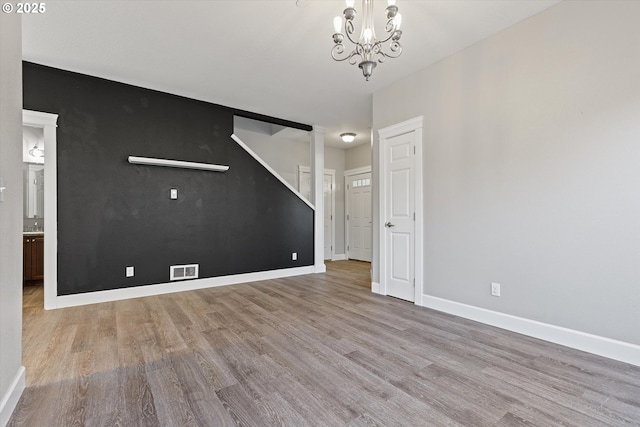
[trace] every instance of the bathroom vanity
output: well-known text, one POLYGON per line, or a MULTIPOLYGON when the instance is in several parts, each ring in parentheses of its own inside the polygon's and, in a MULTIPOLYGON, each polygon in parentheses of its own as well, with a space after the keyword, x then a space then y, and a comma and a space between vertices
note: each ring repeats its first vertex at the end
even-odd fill
POLYGON ((23 265, 24 271, 23 276, 24 284, 26 285, 42 283, 44 276, 44 232, 23 232, 23 265))

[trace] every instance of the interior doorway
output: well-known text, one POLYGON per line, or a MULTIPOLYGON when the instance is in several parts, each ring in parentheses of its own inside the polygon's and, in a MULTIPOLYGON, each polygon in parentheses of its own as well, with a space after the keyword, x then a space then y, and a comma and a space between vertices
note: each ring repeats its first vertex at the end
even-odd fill
POLYGON ((404 299, 421 306, 423 274, 423 227, 422 166, 422 116, 377 131, 379 136, 379 199, 377 208, 379 213, 378 229, 379 235, 379 267, 380 293, 404 299))
POLYGON ((45 235, 43 244, 44 290, 44 309, 51 309, 56 308, 57 290, 57 191, 56 132, 58 115, 27 110, 23 110, 23 126, 42 130, 44 150, 49 159, 44 170, 43 199, 44 203, 43 210, 44 214, 43 224, 33 224, 33 228, 38 228, 42 225, 45 235))
MULTIPOLYGON (((324 206, 324 260, 330 260, 334 259, 335 253, 335 193, 336 189, 335 182, 335 170, 325 168, 323 178, 324 206)), ((298 166, 298 192, 308 200, 311 200, 311 171, 309 167, 305 166, 298 166)))
POLYGON ((347 259, 350 259, 371 262, 372 256, 372 176, 370 168, 364 168, 355 170, 345 171, 345 182, 346 196, 345 217, 346 231, 345 235, 346 253, 347 259))

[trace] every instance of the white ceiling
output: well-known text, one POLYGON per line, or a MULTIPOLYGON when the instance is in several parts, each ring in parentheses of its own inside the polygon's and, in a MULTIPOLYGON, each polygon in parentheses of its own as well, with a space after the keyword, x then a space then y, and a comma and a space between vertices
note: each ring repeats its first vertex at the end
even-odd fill
MULTIPOLYGON (((342 132, 352 131, 358 134, 357 143, 369 142, 372 111, 371 99, 374 92, 410 74, 556 4, 560 0, 398 0, 397 4, 403 16, 402 57, 390 59, 376 68, 370 81, 366 82, 357 66, 331 60, 333 17, 342 13, 344 2, 336 0, 233 0, 193 1, 178 0, 146 1, 102 0, 70 1, 54 0, 46 2, 46 12, 39 15, 23 15, 23 59, 30 61, 198 99, 253 112, 326 128, 327 145, 341 146, 338 135, 342 132)), ((387 1, 376 0, 376 15, 382 19, 387 1)))

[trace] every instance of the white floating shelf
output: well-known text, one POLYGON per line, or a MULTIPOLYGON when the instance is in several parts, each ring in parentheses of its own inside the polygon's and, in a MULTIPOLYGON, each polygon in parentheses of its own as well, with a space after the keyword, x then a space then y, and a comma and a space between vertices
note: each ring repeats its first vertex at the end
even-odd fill
POLYGON ((206 170, 211 171, 224 172, 228 170, 230 166, 204 163, 193 162, 174 160, 153 158, 133 156, 128 156, 128 162, 132 164, 150 165, 159 166, 192 169, 206 170))

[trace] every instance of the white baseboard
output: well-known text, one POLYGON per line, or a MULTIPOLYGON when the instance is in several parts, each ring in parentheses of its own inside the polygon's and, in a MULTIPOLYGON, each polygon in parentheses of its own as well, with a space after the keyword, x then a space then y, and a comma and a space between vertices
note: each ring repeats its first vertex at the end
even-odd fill
POLYGON ((20 366, 20 367, 8 389, 0 401, 0 426, 4 427, 8 422, 25 388, 25 370, 24 366, 20 366))
POLYGON ((331 260, 334 261, 346 260, 346 254, 334 254, 331 260))
POLYGON ((198 279, 132 287, 128 288, 117 289, 62 296, 56 298, 56 308, 60 308, 84 305, 164 294, 222 286, 257 281, 274 279, 314 273, 314 266, 292 268, 241 274, 227 276, 198 279))
POLYGON ((372 286, 371 288, 373 293, 380 294, 384 295, 381 290, 381 286, 380 283, 376 282, 372 282, 372 286))
POLYGON ((640 346, 633 344, 536 321, 460 303, 422 294, 422 306, 518 333, 609 358, 635 365, 640 367, 640 346))

